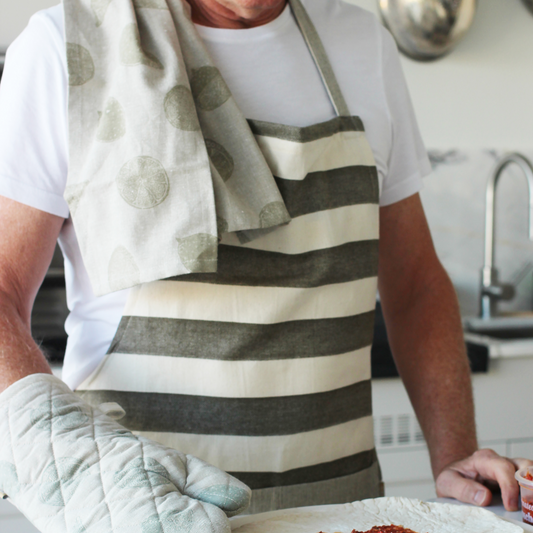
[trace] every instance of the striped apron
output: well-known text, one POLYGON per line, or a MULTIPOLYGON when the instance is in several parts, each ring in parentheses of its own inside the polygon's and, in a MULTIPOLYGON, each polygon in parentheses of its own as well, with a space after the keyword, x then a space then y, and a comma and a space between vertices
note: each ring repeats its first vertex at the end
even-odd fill
POLYGON ((132 290, 112 345, 99 367, 77 390, 92 405, 117 402, 127 414, 119 421, 134 432, 207 461, 236 476, 253 489, 251 512, 299 506, 346 502, 381 495, 381 476, 374 445, 371 401, 370 360, 377 282, 379 221, 379 184, 374 158, 359 117, 351 117, 317 33, 300 3, 290 4, 337 112, 336 119, 303 128, 251 120, 250 126, 273 173, 293 222, 243 245, 234 234, 225 234, 220 244, 217 274, 191 274, 138 286, 132 290))

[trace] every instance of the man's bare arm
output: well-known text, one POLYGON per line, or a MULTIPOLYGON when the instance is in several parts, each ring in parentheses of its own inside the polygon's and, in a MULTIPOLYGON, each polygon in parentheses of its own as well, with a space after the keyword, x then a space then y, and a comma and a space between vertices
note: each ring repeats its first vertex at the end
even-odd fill
POLYGON ((27 206, 0 196, 0 392, 18 380, 35 373, 52 373, 44 356, 32 338, 30 327, 31 311, 36 294, 43 280, 53 255, 56 241, 64 219, 27 206))
POLYGON ((514 479, 514 473, 517 467, 532 463, 528 461, 502 458, 490 450, 477 450, 474 411, 469 366, 466 355, 458 305, 454 289, 435 252, 419 196, 415 195, 393 205, 381 208, 379 289, 390 342, 397 366, 426 437, 438 494, 481 505, 489 505, 492 493, 480 482, 495 481, 501 487, 504 504, 508 510, 517 510, 518 487, 514 479))
POLYGON ((436 255, 419 196, 415 195, 405 200, 381 209, 379 285, 380 295, 390 341, 395 360, 425 434, 430 451, 433 471, 436 476, 448 464, 473 453, 477 448, 473 403, 469 367, 465 351, 459 312, 454 288, 436 255))

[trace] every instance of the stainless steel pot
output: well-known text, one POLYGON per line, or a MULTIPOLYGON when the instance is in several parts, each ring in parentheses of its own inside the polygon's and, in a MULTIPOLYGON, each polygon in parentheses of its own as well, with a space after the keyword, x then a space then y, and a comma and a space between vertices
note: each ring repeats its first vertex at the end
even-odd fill
MULTIPOLYGON (((472 24, 478 0, 379 0, 379 8, 384 22, 393 35, 401 51, 415 60, 431 60, 436 59, 448 53, 466 33, 472 24)), ((523 0, 527 3, 532 3, 533 0, 523 0)))

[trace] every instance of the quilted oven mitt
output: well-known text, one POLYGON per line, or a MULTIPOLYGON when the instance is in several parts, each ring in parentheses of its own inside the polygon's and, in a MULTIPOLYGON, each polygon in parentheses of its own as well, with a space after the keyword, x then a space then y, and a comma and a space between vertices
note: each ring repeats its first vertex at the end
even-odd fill
POLYGON ((98 410, 85 403, 57 378, 44 374, 35 374, 18 381, 0 395, 0 489, 42 533, 230 533, 228 517, 243 511, 248 505, 251 493, 249 488, 231 476, 198 459, 137 436, 98 410))

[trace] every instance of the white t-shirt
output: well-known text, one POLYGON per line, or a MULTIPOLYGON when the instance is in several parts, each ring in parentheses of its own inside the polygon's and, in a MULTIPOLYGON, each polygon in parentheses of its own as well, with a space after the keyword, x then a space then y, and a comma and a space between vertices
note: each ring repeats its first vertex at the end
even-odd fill
MULTIPOLYGON (((28 26, 8 50, 3 80, 0 89, 0 195, 67 219, 61 231, 59 242, 64 255, 68 307, 71 312, 64 327, 69 335, 62 378, 73 388, 77 387, 96 367, 106 353, 120 320, 127 296, 127 290, 96 298, 92 291, 63 194, 66 183, 68 166, 67 71, 64 38, 63 10, 60 5, 34 14, 28 26)), ((393 39, 371 13, 339 0, 304 0, 305 5, 321 37, 351 113, 362 118, 377 164, 381 188, 380 205, 389 205, 418 192, 422 185, 421 178, 431 171, 417 125, 393 39)), ((311 56, 288 6, 277 20, 260 27, 243 30, 217 29, 197 26, 201 35, 245 116, 249 118, 302 127, 332 119, 335 113, 311 56)))

